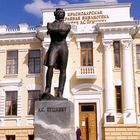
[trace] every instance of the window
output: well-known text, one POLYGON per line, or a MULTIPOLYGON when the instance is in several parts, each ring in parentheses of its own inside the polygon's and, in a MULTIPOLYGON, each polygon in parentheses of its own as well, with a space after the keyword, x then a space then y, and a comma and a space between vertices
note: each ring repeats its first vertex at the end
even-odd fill
POLYGON ((120 42, 119 41, 115 41, 113 42, 114 54, 114 66, 120 68, 120 42))
POLYGON ((17 91, 9 91, 7 92, 6 93, 6 115, 17 115, 17 91))
POLYGON ((94 111, 94 105, 82 105, 81 107, 81 111, 84 112, 89 112, 94 111))
POLYGON ((39 99, 40 90, 39 92, 39 90, 36 90, 32 91, 28 91, 28 115, 34 115, 35 107, 35 101, 39 99))
POLYGON ((28 140, 34 140, 34 135, 28 135, 28 140))
POLYGON ((136 48, 136 53, 137 65, 137 69, 140 69, 140 45, 137 45, 136 48))
POLYGON ((138 95, 139 107, 139 114, 140 112, 140 87, 138 87, 138 95))
POLYGON ((40 50, 29 50, 28 61, 29 74, 30 73, 40 73, 40 50))
POLYGON ((6 73, 9 74, 17 74, 18 72, 18 51, 17 50, 15 51, 7 51, 7 62, 6 73))
POLYGON ((122 102, 121 99, 122 101, 121 97, 122 99, 121 95, 122 97, 121 92, 121 86, 115 86, 116 92, 116 103, 117 109, 117 113, 122 113, 122 102))
POLYGON ((15 135, 6 135, 6 140, 15 140, 15 135))
POLYGON ((80 43, 81 47, 81 66, 93 66, 93 43, 91 42, 82 42, 80 43))

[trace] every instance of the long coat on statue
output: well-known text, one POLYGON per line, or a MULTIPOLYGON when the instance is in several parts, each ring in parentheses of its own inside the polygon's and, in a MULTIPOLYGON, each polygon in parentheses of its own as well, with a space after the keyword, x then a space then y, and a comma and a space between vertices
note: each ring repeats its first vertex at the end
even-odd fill
POLYGON ((47 24, 47 30, 48 28, 47 34, 49 34, 51 39, 51 42, 48 50, 45 57, 44 61, 44 65, 49 66, 51 66, 57 69, 66 69, 68 57, 68 49, 66 41, 67 34, 68 34, 71 28, 71 26, 64 23, 64 20, 55 20, 54 22, 50 23, 47 24))

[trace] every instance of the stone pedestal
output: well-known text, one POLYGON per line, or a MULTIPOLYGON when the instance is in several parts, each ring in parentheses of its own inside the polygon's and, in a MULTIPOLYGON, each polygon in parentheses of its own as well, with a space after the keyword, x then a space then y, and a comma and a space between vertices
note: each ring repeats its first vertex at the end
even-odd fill
POLYGON ((69 101, 65 100, 47 100, 45 101, 37 101, 35 107, 35 124, 34 122, 35 130, 35 140, 76 140, 75 134, 74 123, 74 116, 73 112, 74 112, 73 108, 73 104, 69 101))

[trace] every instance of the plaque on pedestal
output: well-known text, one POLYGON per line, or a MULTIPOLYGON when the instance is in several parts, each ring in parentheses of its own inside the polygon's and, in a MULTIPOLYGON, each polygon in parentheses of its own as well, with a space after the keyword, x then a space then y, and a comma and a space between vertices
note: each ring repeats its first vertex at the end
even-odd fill
POLYGON ((37 101, 35 107, 35 140, 76 140, 75 134, 74 123, 73 105, 74 104, 67 100, 47 100, 43 101, 37 101))

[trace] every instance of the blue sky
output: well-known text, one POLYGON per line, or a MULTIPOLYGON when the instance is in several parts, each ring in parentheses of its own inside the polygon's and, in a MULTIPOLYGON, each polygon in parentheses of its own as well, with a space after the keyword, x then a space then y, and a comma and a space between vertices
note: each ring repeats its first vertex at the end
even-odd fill
MULTIPOLYGON (((16 27, 21 23, 26 23, 30 25, 30 26, 34 26, 39 25, 42 21, 41 13, 40 9, 50 7, 61 4, 74 3, 92 2, 95 2, 95 0, 5 0, 0 0, 0 24, 5 24, 11 27, 16 27)), ((131 16, 135 18, 136 20, 140 20, 140 0, 103 0, 106 2, 113 2, 126 3, 130 3, 132 4, 131 9, 131 16)), ((96 0, 97 1, 103 1, 101 0, 96 0)))

